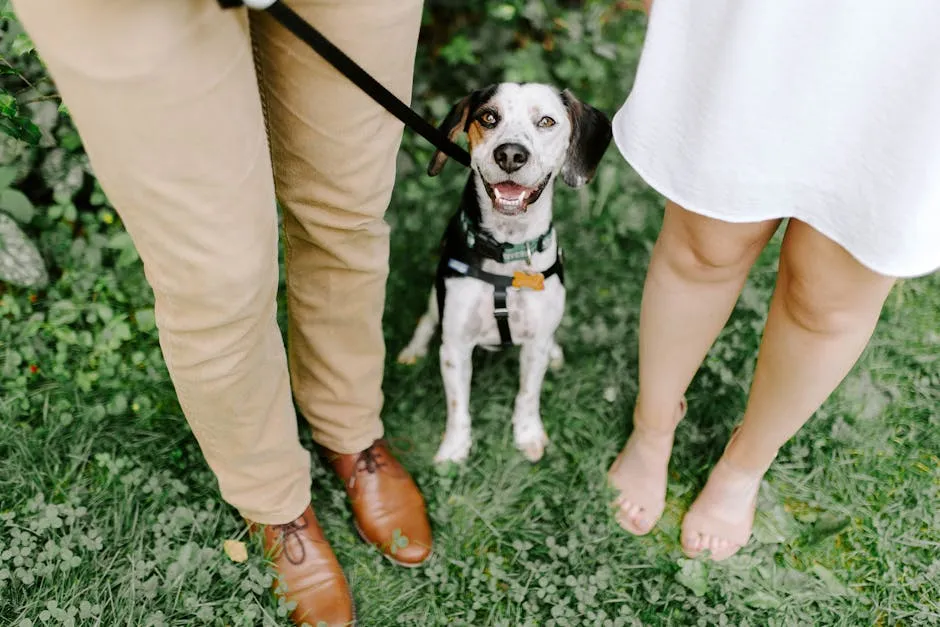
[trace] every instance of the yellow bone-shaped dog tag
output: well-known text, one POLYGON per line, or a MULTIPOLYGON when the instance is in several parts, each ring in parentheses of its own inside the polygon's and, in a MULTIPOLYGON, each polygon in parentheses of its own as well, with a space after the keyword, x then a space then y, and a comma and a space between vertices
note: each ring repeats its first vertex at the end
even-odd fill
POLYGON ((537 291, 542 291, 544 288, 544 275, 541 273, 529 273, 518 271, 513 273, 513 281, 512 285, 514 288, 525 289, 529 289, 537 291))

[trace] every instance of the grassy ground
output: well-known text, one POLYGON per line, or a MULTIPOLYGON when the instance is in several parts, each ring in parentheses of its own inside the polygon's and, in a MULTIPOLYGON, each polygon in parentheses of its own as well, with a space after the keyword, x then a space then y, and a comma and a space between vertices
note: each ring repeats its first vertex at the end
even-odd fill
MULTIPOLYGON (((443 428, 444 402, 435 356, 412 368, 388 364, 386 430, 426 494, 436 535, 436 555, 426 566, 412 571, 395 568, 356 538, 340 487, 316 464, 314 504, 352 583, 363 626, 403 625, 940 625, 940 414, 940 276, 900 284, 890 298, 873 342, 846 382, 780 455, 763 486, 754 540, 723 566, 684 559, 678 544, 678 523, 741 413, 774 277, 776 242, 761 259, 733 317, 690 390, 691 415, 679 428, 672 464, 668 509, 656 532, 639 540, 620 531, 609 515, 603 473, 626 438, 636 376, 636 330, 642 279, 662 206, 611 149, 596 181, 585 192, 557 191, 558 227, 568 252, 569 308, 560 336, 569 360, 564 370, 547 377, 542 413, 553 444, 542 462, 531 466, 513 449, 509 418, 517 380, 516 353, 478 356, 472 398, 476 445, 465 468, 438 471, 430 463, 443 428)), ((87 213, 81 233, 70 223, 44 232, 43 249, 61 271, 50 288, 38 296, 10 289, 0 298, 0 625, 287 625, 283 610, 264 592, 270 579, 257 550, 245 564, 232 563, 221 550, 223 540, 243 536, 237 515, 223 504, 175 401, 153 331, 150 292, 113 216, 104 208, 87 213)), ((427 147, 408 137, 391 215, 393 250, 386 323, 390 363, 426 302, 437 238, 455 202, 464 174, 452 164, 438 180, 423 177, 427 147)), ((626 91, 620 85, 606 97, 609 110, 626 91)))

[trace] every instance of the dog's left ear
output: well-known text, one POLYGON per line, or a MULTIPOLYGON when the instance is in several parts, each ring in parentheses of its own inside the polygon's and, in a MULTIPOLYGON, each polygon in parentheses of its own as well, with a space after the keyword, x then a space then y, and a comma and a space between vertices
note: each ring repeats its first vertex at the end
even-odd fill
POLYGON ((601 159, 605 153, 612 138, 611 122, 603 112, 577 99, 572 92, 566 89, 559 95, 567 108, 572 128, 567 158, 561 172, 562 178, 569 186, 577 188, 591 180, 601 159))

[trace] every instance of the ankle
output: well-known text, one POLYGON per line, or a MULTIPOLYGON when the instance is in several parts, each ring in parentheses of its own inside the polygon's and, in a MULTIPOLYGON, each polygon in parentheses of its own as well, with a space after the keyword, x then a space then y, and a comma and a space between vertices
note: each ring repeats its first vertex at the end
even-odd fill
POLYGON ((645 443, 656 443, 671 444, 674 437, 675 427, 669 425, 653 424, 654 425, 638 423, 635 419, 631 437, 641 437, 645 443))
POLYGON ((718 463, 739 474, 762 475, 766 473, 776 457, 778 449, 768 450, 759 443, 751 442, 740 428, 733 433, 723 454, 718 463))
POLYGON ((683 400, 679 404, 665 407, 650 407, 638 402, 634 410, 633 419, 633 427, 634 433, 639 433, 645 436, 656 438, 671 438, 684 415, 685 401, 683 400))

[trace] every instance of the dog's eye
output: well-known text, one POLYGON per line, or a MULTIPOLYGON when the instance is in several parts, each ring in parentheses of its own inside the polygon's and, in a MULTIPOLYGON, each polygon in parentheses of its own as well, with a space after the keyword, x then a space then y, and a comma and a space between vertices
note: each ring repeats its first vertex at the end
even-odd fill
POLYGON ((492 128, 496 126, 498 122, 498 118, 494 112, 488 111, 480 115, 478 119, 482 125, 486 128, 492 128))
POLYGON ((548 116, 543 116, 538 122, 538 127, 543 128, 548 128, 552 127, 557 123, 554 119, 548 116))

